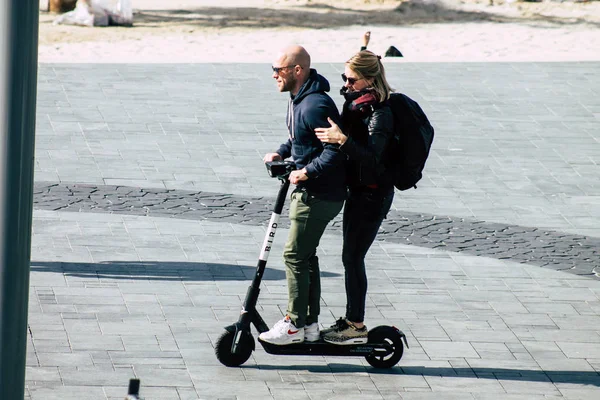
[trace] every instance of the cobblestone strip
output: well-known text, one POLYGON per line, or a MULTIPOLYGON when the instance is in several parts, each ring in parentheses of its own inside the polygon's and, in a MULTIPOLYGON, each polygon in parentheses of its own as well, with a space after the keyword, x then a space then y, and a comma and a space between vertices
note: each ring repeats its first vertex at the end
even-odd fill
POLYGON ((469 220, 463 218, 445 217, 402 212, 391 213, 383 225, 379 236, 398 243, 412 244, 417 246, 472 254, 534 265, 598 278, 600 274, 600 255, 597 250, 600 245, 600 239, 528 227, 469 220))
MULTIPOLYGON (((381 229, 378 239, 392 242, 465 253, 530 264, 600 279, 600 239, 534 228, 472 220, 448 216, 391 211, 381 229)), ((208 192, 160 189, 146 189, 133 187, 105 185, 100 186, 36 182, 34 190, 34 207, 38 209, 61 211, 90 212, 102 212, 201 220, 216 220, 239 224, 262 225, 268 222, 274 199, 265 197, 250 197, 208 192)), ((339 215, 330 229, 341 231, 341 223, 339 215)), ((281 223, 285 225, 289 222, 284 218, 288 211, 284 210, 281 223)))

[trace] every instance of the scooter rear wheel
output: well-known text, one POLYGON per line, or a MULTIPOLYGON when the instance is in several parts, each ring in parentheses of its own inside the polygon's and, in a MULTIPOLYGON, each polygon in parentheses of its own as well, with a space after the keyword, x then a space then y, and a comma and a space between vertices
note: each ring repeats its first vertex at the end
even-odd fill
POLYGON ((254 339, 250 333, 242 332, 238 346, 237 353, 232 353, 232 344, 235 336, 235 332, 225 331, 219 338, 216 343, 215 350, 215 354, 218 360, 224 365, 230 367, 236 367, 246 362, 249 358, 255 346, 254 339))
POLYGON ((402 341, 402 336, 396 328, 389 326, 379 326, 370 331, 368 341, 370 343, 385 343, 392 347, 393 351, 387 354, 373 352, 373 353, 365 357, 366 361, 372 366, 376 368, 391 368, 399 362, 403 354, 404 347, 402 341))

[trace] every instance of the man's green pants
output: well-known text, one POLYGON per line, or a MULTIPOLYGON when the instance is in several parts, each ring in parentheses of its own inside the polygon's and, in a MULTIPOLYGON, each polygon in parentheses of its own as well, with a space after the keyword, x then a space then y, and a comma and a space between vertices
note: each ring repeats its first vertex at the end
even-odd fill
POLYGON ((321 293, 319 264, 316 252, 322 235, 327 225, 342 209, 343 201, 328 201, 317 198, 304 191, 296 190, 291 195, 289 216, 291 224, 288 239, 284 249, 284 261, 286 265, 286 272, 288 287, 288 306, 287 313, 296 327, 300 328, 318 321, 318 316, 320 312, 320 297, 321 293))

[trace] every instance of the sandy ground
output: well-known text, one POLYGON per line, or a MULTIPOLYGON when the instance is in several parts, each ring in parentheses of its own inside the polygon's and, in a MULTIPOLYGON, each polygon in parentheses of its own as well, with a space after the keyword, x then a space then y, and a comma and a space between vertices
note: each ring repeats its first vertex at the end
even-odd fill
POLYGON ((600 60, 600 1, 562 3, 547 1, 537 3, 495 0, 492 6, 489 0, 413 0, 409 1, 387 0, 174 0, 133 0, 134 27, 83 27, 52 24, 58 15, 40 11, 39 61, 68 63, 137 62, 143 63, 270 62, 278 49, 290 43, 300 43, 309 50, 315 62, 342 62, 358 49, 363 31, 370 30, 372 34, 370 49, 382 55, 390 44, 399 48, 405 57, 387 60, 403 62, 447 61, 452 62, 491 61, 577 61, 600 60))

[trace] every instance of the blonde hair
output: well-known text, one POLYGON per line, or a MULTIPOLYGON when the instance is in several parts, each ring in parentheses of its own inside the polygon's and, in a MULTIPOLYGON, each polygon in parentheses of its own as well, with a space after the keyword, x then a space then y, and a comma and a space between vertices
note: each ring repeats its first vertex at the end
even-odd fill
POLYGON ((375 91, 379 101, 380 102, 386 101, 394 90, 390 86, 386 79, 384 66, 381 61, 381 57, 368 50, 363 50, 351 57, 346 63, 349 68, 357 74, 359 78, 372 78, 373 82, 371 86, 375 91))

